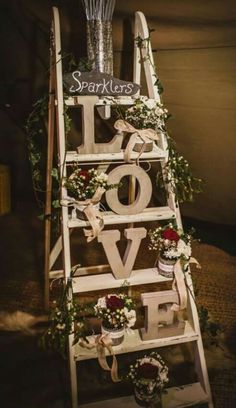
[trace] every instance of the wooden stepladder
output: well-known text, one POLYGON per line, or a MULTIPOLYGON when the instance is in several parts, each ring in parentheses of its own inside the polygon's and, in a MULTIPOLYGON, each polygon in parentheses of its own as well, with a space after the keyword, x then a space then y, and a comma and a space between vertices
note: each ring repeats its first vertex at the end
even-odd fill
MULTIPOLYGON (((116 135, 107 149, 105 144, 96 144, 94 138, 94 120, 90 115, 87 119, 88 112, 93 112, 94 106, 100 109, 100 113, 107 117, 114 102, 114 98, 106 98, 106 104, 101 96, 88 96, 64 97, 63 91, 59 11, 54 6, 52 27, 49 111, 49 121, 46 215, 51 212, 51 177, 54 133, 57 133, 58 165, 60 179, 67 176, 67 165, 76 162, 81 166, 96 164, 99 169, 108 169, 110 164, 114 164, 124 166, 124 154, 120 147, 120 142, 116 135), (74 108, 83 107, 82 119, 83 123, 83 144, 79 152, 66 150, 64 115, 64 104, 74 108)), ((179 387, 168 388, 163 398, 163 408, 169 408, 191 406, 198 404, 207 403, 209 408, 213 407, 196 306, 193 297, 188 293, 187 318, 184 333, 145 341, 141 337, 138 330, 134 330, 133 336, 126 334, 124 343, 117 349, 116 354, 121 354, 191 342, 194 348, 197 382, 179 387)), ((49 217, 46 221, 45 238, 45 305, 49 305, 49 280, 56 277, 64 277, 65 283, 70 277, 72 267, 71 262, 70 231, 76 228, 81 228, 90 226, 87 221, 71 218, 67 206, 61 206, 61 235, 52 250, 50 234, 51 227, 49 217), (63 270, 58 271, 52 270, 53 266, 61 251, 63 258, 63 270)), ((124 230, 128 238, 132 233, 133 224, 137 225, 141 222, 157 221, 175 219, 178 227, 182 227, 181 217, 178 205, 172 192, 167 185, 168 195, 167 205, 163 207, 144 208, 141 212, 119 213, 112 211, 105 211, 103 215, 104 225, 128 224, 129 228, 124 230)), ((140 36, 143 40, 143 45, 140 49, 135 42, 134 51, 134 82, 140 84, 141 72, 141 60, 144 60, 144 67, 148 90, 148 97, 159 102, 160 98, 156 87, 153 66, 153 59, 150 41, 144 41, 150 36, 145 18, 141 12, 137 12, 135 16, 135 37, 140 36)), ((73 278, 73 289, 74 293, 116 288, 120 287, 124 280, 125 264, 121 275, 112 272, 112 261, 105 265, 81 267, 77 269, 75 278, 73 278), (94 278, 99 274, 99 279, 94 278)), ((77 382, 76 365, 78 361, 85 360, 97 357, 96 351, 84 349, 77 345, 73 347, 73 336, 69 337, 69 357, 71 384, 72 407, 77 408, 78 404, 77 395, 77 382)), ((167 281, 170 279, 159 276, 155 268, 147 268, 133 271, 126 278, 130 286, 167 281)), ((164 132, 151 152, 144 152, 139 160, 159 161, 163 168, 168 160, 167 153, 167 144, 164 132)), ((82 405, 81 407, 100 408, 125 405, 132 408, 137 406, 132 397, 122 398, 82 405)), ((135 196, 135 184, 132 170, 130 174, 129 203, 132 203, 135 196)), ((123 97, 115 102, 124 105, 133 105, 132 98, 123 97)), ((105 248, 107 236, 101 233, 98 238, 105 248)), ((191 274, 187 273, 187 286, 192 289, 191 274)), ((62 183, 61 192, 61 200, 68 194, 62 183)), ((141 238, 144 233, 142 228, 138 228, 141 238)), ((137 153, 133 152, 130 157, 136 158, 137 153)), ((113 199, 107 195, 107 202, 113 199)))

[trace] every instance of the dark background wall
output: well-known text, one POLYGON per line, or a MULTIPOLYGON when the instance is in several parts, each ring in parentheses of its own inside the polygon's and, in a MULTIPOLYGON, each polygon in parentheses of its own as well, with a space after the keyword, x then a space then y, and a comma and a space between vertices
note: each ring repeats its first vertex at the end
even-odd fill
MULTIPOLYGON (((183 207, 184 215, 219 223, 236 224, 236 189, 235 185, 236 155, 235 151, 236 107, 236 2, 232 0, 197 0, 131 0, 127 1, 119 0, 116 5, 113 24, 114 59, 115 75, 124 79, 132 79, 132 38, 133 16, 136 10, 142 10, 147 18, 149 26, 156 30, 152 35, 152 44, 160 78, 164 86, 164 102, 174 118, 169 122, 169 128, 177 142, 179 149, 189 160, 195 173, 205 179, 205 193, 198 197, 194 203, 183 207)), ((86 55, 85 19, 80 0, 49 1, 43 0, 0 0, 0 31, 1 55, 0 76, 1 80, 0 141, 0 163, 9 164, 11 168, 13 189, 13 202, 15 207, 22 201, 33 200, 30 171, 27 158, 26 137, 24 125, 33 103, 47 90, 48 78, 49 35, 52 5, 58 5, 62 21, 63 52, 72 52, 79 58, 86 55)))

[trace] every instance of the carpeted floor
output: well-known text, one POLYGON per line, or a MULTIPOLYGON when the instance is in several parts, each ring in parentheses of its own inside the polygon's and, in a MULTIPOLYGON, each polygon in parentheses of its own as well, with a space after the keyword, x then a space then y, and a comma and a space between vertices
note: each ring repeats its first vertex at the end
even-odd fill
MULTIPOLYGON (((201 225, 201 229, 205 234, 208 242, 198 243, 194 245, 194 255, 202 266, 201 270, 193 268, 192 272, 195 284, 198 293, 197 298, 198 304, 207 307, 213 320, 218 321, 224 330, 221 336, 221 347, 209 347, 205 350, 213 396, 216 408, 234 408, 236 404, 236 289, 235 281, 236 265, 236 257, 232 255, 232 243, 223 227, 217 231, 224 237, 222 248, 213 245, 215 226, 201 225), (227 238, 229 242, 230 251, 227 252, 227 238)), ((10 333, 0 333, 1 368, 0 373, 1 401, 4 401, 3 408, 59 408, 68 406, 69 389, 67 364, 55 355, 43 351, 38 348, 36 337, 28 337, 10 333)), ((27 208, 18 213, 5 216, 0 218, 0 226, 3 233, 0 237, 1 270, 0 281, 1 285, 0 294, 0 311, 10 311, 21 310, 37 314, 42 312, 43 308, 42 274, 43 233, 40 223, 33 212, 27 208)), ((178 349, 173 358, 179 359, 178 349)))

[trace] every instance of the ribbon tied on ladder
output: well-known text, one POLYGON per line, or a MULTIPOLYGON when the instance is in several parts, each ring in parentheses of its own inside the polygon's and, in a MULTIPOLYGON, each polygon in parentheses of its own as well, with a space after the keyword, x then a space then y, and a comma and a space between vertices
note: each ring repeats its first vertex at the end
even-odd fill
POLYGON ((117 130, 123 132, 130 133, 132 134, 124 152, 124 158, 125 162, 130 163, 132 163, 131 156, 131 154, 133 150, 135 145, 141 141, 143 142, 142 146, 140 150, 136 159, 138 162, 138 160, 145 149, 149 143, 155 141, 159 140, 159 138, 157 132, 153 129, 149 128, 145 129, 137 129, 126 121, 121 119, 120 119, 115 122, 114 127, 117 130))
POLYGON ((102 214, 99 210, 94 206, 99 203, 105 191, 105 189, 101 187, 98 187, 92 198, 81 201, 75 199, 71 197, 66 197, 61 201, 61 205, 71 206, 74 207, 72 213, 72 219, 77 218, 76 214, 76 210, 83 212, 86 216, 89 223, 92 229, 83 229, 85 237, 87 238, 87 242, 90 242, 97 237, 102 230, 104 226, 104 222, 102 214))

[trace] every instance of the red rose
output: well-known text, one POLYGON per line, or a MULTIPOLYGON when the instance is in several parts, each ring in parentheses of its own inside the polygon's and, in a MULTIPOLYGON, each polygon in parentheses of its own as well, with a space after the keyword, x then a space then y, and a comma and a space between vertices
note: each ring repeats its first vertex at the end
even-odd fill
POLYGON ((158 367, 153 365, 150 363, 144 363, 138 367, 138 377, 140 378, 151 379, 149 380, 155 379, 157 378, 159 371, 158 367))
POLYGON ((84 177, 85 181, 89 180, 90 176, 88 172, 89 171, 83 170, 81 170, 78 175, 80 178, 80 176, 84 177))
POLYGON ((115 311, 117 309, 122 309, 124 306, 124 300, 114 295, 113 295, 109 297, 106 297, 106 302, 107 308, 111 309, 111 311, 115 311))
POLYGON ((178 242, 180 238, 177 232, 174 230, 170 228, 165 230, 164 230, 162 234, 162 237, 165 239, 169 239, 167 240, 178 242))

